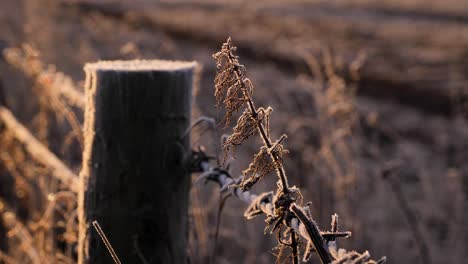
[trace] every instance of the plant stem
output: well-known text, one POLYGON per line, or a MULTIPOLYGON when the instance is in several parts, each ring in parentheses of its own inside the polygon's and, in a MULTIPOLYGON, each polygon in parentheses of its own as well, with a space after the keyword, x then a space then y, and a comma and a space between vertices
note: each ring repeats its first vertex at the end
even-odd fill
MULTIPOLYGON (((255 122, 257 129, 266 147, 269 149, 273 146, 271 140, 267 134, 263 125, 258 118, 258 113, 252 99, 249 94, 246 87, 245 81, 240 77, 241 75, 239 71, 237 66, 235 66, 234 73, 235 71, 236 78, 241 85, 242 91, 245 98, 247 102, 250 113, 255 122)), ((285 171, 283 166, 278 159, 280 159, 278 155, 271 151, 269 151, 269 154, 274 163, 276 168, 277 174, 281 183, 283 194, 289 194, 289 188, 285 171)), ((228 55, 229 62, 233 65, 238 65, 237 64, 233 56, 230 52, 228 55)))
POLYGON ((308 234, 319 256, 322 263, 327 264, 332 262, 331 256, 329 255, 328 251, 324 245, 322 237, 317 227, 305 214, 297 205, 293 203, 290 208, 296 217, 303 223, 308 234))
POLYGON ((298 245, 298 241, 296 232, 292 229, 290 229, 291 241, 292 252, 293 264, 299 264, 299 258, 298 245))

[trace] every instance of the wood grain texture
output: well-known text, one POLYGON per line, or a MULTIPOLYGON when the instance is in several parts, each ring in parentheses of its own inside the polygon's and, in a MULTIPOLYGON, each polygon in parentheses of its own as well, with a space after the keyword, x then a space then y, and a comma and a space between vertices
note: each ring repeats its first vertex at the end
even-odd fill
MULTIPOLYGON (((85 146, 82 171, 80 175, 83 185, 79 200, 80 233, 79 240, 79 263, 111 263, 112 259, 98 235, 92 228, 91 222, 95 220, 99 222, 119 257, 123 263, 186 263, 187 219, 190 180, 188 168, 185 164, 185 159, 190 150, 188 138, 178 139, 190 124, 191 92, 195 73, 196 63, 182 63, 167 65, 161 60, 149 67, 135 65, 135 63, 118 62, 112 68, 112 62, 89 64, 85 67, 86 77, 85 146)), ((140 63, 154 63, 142 61, 140 63)))

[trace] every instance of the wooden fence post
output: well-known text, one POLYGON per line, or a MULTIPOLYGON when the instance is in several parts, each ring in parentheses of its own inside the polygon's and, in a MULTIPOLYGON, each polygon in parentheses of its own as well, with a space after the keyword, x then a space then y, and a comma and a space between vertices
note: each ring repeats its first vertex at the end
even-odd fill
POLYGON ((92 63, 85 66, 86 78, 86 103, 84 132, 85 146, 80 180, 83 185, 79 197, 79 263, 112 263, 112 259, 91 223, 97 220, 109 239, 122 263, 186 263, 186 246, 188 230, 188 205, 190 181, 188 168, 185 164, 185 159, 190 150, 188 137, 180 138, 189 125, 191 108, 191 92, 197 65, 195 62, 156 61, 117 61, 92 63))

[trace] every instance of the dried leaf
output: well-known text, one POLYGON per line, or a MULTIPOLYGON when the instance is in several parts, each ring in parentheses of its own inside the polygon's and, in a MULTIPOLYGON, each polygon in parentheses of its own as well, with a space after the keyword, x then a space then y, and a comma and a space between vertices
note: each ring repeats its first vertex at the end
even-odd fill
POLYGON ((257 130, 254 118, 253 120, 249 110, 245 109, 243 113, 239 118, 236 125, 233 129, 233 134, 231 134, 223 144, 223 148, 226 154, 229 150, 233 150, 232 146, 233 147, 240 145, 250 136, 256 134, 257 130))
POLYGON ((239 187, 243 190, 248 190, 260 180, 264 178, 268 174, 276 169, 277 167, 282 166, 282 158, 284 154, 288 153, 288 151, 284 149, 283 145, 279 142, 275 142, 272 149, 269 149, 264 146, 262 146, 260 150, 254 157, 254 159, 247 169, 243 171, 244 178, 239 187), (270 157, 270 153, 277 156, 277 162, 274 162, 270 157))
MULTIPOLYGON (((266 108, 268 109, 260 108, 257 111, 257 119, 253 119, 250 111, 247 107, 239 118, 236 125, 233 129, 233 134, 230 135, 223 144, 223 148, 225 155, 225 160, 228 152, 230 149, 233 153, 235 147, 242 144, 246 140, 251 136, 257 134, 257 121, 262 122, 264 127, 267 127, 269 124, 269 117, 272 111, 271 107, 266 108)), ((268 129, 266 133, 269 133, 268 129)))

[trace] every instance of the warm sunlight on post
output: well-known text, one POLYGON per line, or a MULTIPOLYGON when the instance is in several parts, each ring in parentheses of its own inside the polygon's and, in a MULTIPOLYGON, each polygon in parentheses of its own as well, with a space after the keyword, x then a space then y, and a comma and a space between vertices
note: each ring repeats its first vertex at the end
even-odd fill
POLYGON ((195 62, 155 61, 136 61, 105 61, 85 65, 86 77, 86 103, 84 133, 85 145, 83 157, 83 166, 80 176, 83 186, 79 199, 80 226, 79 231, 79 263, 108 263, 112 260, 100 238, 91 226, 92 220, 98 220, 123 263, 186 263, 187 218, 190 177, 185 165, 185 158, 190 150, 189 137, 180 137, 188 127, 190 122, 192 88, 197 65, 195 62))

